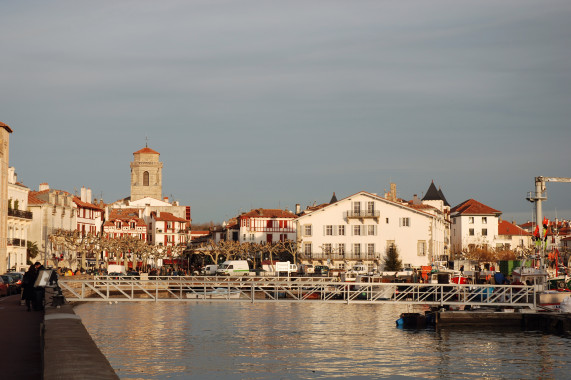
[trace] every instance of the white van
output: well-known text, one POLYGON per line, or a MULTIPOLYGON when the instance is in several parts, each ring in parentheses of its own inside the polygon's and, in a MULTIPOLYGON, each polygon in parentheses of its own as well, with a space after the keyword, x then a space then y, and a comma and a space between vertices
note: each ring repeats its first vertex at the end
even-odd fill
POLYGON ((211 265, 207 265, 203 268, 202 269, 202 274, 209 276, 210 275, 215 275, 218 269, 218 265, 212 264, 211 265))
POLYGON ((125 275, 126 273, 124 265, 110 264, 109 263, 107 270, 108 274, 117 274, 119 273, 125 275))
POLYGON ((216 271, 216 275, 249 275, 249 271, 250 271, 248 263, 246 260, 228 260, 221 264, 216 271))

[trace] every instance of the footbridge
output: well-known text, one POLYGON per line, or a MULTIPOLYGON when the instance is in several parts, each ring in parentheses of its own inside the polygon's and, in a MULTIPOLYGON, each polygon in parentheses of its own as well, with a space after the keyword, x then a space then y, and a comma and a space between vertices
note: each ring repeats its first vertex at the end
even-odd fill
POLYGON ((362 282, 342 282, 335 278, 321 277, 207 277, 203 276, 181 277, 150 277, 144 280, 135 278, 101 276, 89 279, 59 278, 59 285, 66 300, 70 302, 198 302, 204 301, 243 302, 317 302, 372 304, 395 303, 408 305, 494 307, 507 307, 529 309, 537 309, 537 288, 532 285, 483 285, 362 282))

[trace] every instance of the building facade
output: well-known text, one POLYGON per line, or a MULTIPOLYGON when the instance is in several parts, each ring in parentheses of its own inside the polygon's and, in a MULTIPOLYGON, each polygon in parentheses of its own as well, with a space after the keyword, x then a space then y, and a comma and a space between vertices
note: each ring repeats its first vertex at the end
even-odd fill
POLYGON ((495 249, 495 240, 498 235, 498 231, 499 219, 501 212, 479 202, 473 199, 470 199, 450 209, 452 250, 453 256, 461 255, 463 253, 477 248, 484 249, 495 249))
POLYGON ((10 167, 8 178, 8 217, 7 266, 8 270, 15 271, 25 271, 28 269, 27 252, 28 231, 32 221, 32 214, 28 209, 28 196, 30 189, 17 181, 17 176, 13 167, 10 167))
POLYGON ((9 139, 10 135, 13 131, 9 126, 1 122, 0 123, 0 273, 5 273, 8 268, 7 246, 8 232, 8 179, 9 157, 9 139))
POLYGON ((297 233, 301 256, 306 264, 325 264, 336 269, 348 269, 357 264, 364 264, 371 270, 382 270, 384 257, 389 247, 395 247, 405 266, 414 267, 428 265, 444 253, 444 236, 445 222, 434 214, 402 202, 388 199, 362 191, 296 218, 297 233))
POLYGON ((260 208, 244 213, 237 217, 237 226, 239 227, 238 240, 241 243, 247 242, 252 243, 274 243, 280 241, 295 240, 296 236, 296 230, 294 220, 297 216, 290 211, 278 209, 264 209, 260 208))

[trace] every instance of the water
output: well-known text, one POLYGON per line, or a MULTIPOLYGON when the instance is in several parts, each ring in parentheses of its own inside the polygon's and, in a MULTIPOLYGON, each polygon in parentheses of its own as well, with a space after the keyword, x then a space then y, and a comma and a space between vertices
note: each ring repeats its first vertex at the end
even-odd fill
POLYGON ((121 379, 185 379, 189 378, 212 379, 306 379, 343 378, 359 379, 378 378, 433 378, 456 379, 475 378, 560 379, 567 378, 571 362, 571 339, 516 329, 508 330, 473 329, 405 330, 395 328, 395 321, 404 309, 399 305, 370 305, 310 303, 184 302, 153 303, 83 304, 74 309, 121 379))

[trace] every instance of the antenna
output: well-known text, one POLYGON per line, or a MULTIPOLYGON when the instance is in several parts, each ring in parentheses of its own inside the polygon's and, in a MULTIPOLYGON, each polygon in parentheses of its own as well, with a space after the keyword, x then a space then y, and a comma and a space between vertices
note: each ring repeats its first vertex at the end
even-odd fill
POLYGON ((146 143, 146 147, 148 147, 148 139, 149 141, 147 134, 145 137, 146 143))

